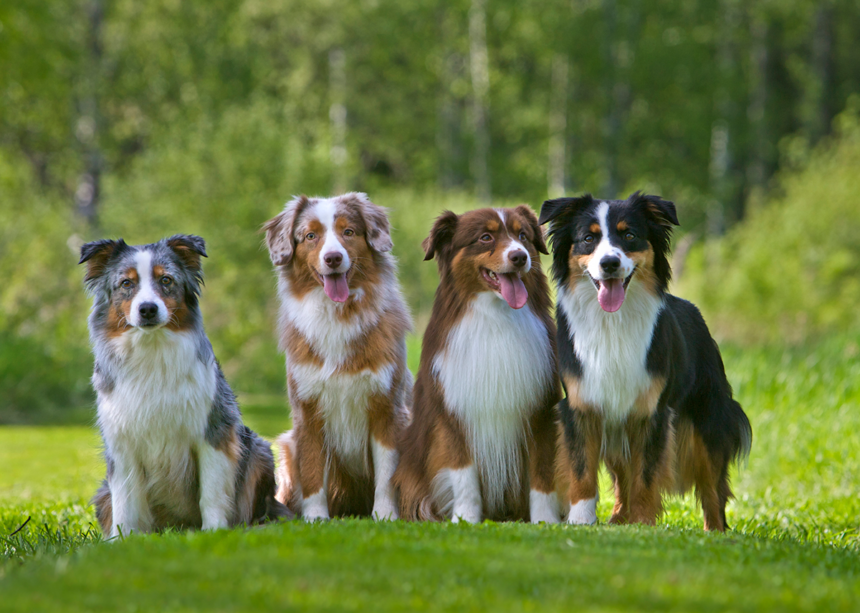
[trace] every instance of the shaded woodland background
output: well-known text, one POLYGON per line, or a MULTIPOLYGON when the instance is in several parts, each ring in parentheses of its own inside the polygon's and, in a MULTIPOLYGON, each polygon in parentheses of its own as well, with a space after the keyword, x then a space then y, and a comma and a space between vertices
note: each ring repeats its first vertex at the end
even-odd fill
POLYGON ((0 414, 90 403, 86 299, 76 261, 81 242, 109 236, 146 243, 177 232, 200 233, 209 245, 203 306, 208 332, 233 387, 245 393, 277 394, 284 388, 283 361, 274 343, 275 281, 258 229, 293 193, 326 194, 357 188, 391 211, 404 289, 420 325, 432 301, 436 267, 422 261, 420 243, 440 210, 526 202, 537 208, 546 197, 585 192, 616 198, 640 188, 676 201, 682 223, 676 242, 676 292, 699 302, 720 340, 737 344, 815 344, 825 338, 844 337, 846 359, 856 358, 860 336, 860 207, 856 201, 860 180, 860 3, 855 0, 601 0, 309 1, 289 0, 7 0, 0 4, 0 414))

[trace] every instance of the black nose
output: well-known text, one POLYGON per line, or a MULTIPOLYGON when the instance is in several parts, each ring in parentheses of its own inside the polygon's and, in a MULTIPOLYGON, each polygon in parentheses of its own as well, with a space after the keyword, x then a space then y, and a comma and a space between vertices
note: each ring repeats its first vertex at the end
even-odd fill
POLYGON ((330 267, 334 268, 339 267, 343 260, 343 257, 341 253, 337 252, 330 252, 325 254, 323 258, 326 264, 330 267))
POLYGON ((528 260, 528 255, 525 251, 519 250, 510 252, 508 256, 509 259, 515 267, 520 268, 525 266, 528 260))
POLYGON ((156 318, 158 314, 158 307, 155 303, 151 302, 146 302, 139 305, 139 313, 141 317, 144 321, 150 321, 156 318))
POLYGON ((621 260, 616 256, 607 256, 600 261, 600 265, 602 269, 605 273, 610 274, 614 273, 620 268, 621 260))

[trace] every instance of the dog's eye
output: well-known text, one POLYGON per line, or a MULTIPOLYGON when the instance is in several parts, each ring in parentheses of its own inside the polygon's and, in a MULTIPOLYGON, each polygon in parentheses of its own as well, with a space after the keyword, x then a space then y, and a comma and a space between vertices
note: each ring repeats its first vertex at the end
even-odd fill
POLYGON ((129 289, 133 287, 134 283, 129 279, 124 279, 121 283, 121 287, 124 289, 129 289))
POLYGON ((526 233, 523 231, 521 231, 519 235, 519 240, 521 241, 525 241, 526 239, 526 233))
POLYGON ((343 234, 345 237, 349 237, 354 235, 354 230, 350 228, 348 228, 344 230, 343 234))
POLYGON ((165 275, 160 278, 160 282, 162 286, 167 287, 168 287, 173 284, 173 279, 169 276, 165 275))
POLYGON ((316 236, 315 233, 311 232, 310 232, 306 234, 306 240, 312 241, 315 240, 316 236))
POLYGON ((624 236, 625 239, 629 241, 631 241, 636 238, 635 234, 631 232, 627 232, 624 236))
POLYGON ((483 242, 492 242, 493 238, 491 234, 487 233, 485 233, 480 237, 480 241, 483 242))
POLYGON ((589 234, 584 237, 583 241, 586 243, 590 244, 594 242, 595 238, 593 235, 589 234))

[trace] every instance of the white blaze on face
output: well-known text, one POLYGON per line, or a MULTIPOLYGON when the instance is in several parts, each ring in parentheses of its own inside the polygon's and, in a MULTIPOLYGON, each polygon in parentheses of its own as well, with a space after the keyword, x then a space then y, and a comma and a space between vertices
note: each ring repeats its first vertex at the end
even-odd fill
POLYGON ((336 213, 338 203, 336 199, 327 199, 319 201, 316 207, 316 213, 320 222, 324 229, 323 243, 319 253, 319 269, 323 275, 346 272, 349 268, 351 263, 348 253, 340 241, 335 228, 336 213), (336 252, 342 256, 342 263, 336 267, 329 266, 325 261, 325 255, 336 252))
POLYGON ((138 252, 135 256, 135 267, 138 274, 138 284, 137 291, 132 301, 130 309, 130 325, 138 327, 143 323, 140 314, 140 306, 146 303, 154 303, 158 309, 157 325, 165 324, 168 318, 168 309, 157 292, 155 284, 157 280, 153 278, 152 269, 152 253, 144 250, 138 252))
POLYGON ((617 257, 620 261, 620 267, 615 277, 626 278, 632 273, 635 265, 622 249, 612 244, 609 239, 610 229, 608 221, 609 203, 603 202, 599 204, 596 214, 601 230, 601 238, 588 263, 587 270, 593 279, 602 280, 605 276, 600 263, 606 257, 617 257))
MULTIPOLYGON (((502 255, 502 272, 512 272, 517 271, 524 274, 530 271, 531 265, 531 256, 525 246, 518 240, 513 238, 508 244, 502 255), (523 251, 527 258, 525 266, 520 269, 516 269, 511 262, 509 258, 509 254, 516 251, 523 251)), ((505 211, 497 209, 497 213, 502 221, 502 227, 509 236, 511 236, 507 229, 505 211)))

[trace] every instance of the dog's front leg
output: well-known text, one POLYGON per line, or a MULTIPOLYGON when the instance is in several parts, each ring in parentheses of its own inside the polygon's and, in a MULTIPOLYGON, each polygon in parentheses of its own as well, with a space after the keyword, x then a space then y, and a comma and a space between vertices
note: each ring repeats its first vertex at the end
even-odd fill
POLYGON ((152 529, 152 518, 146 498, 144 479, 141 468, 135 460, 122 454, 112 454, 108 460, 110 469, 108 477, 108 482, 111 494, 112 518, 109 537, 127 536, 132 532, 145 532, 152 529))
POLYGON ((603 425, 601 418, 592 411, 571 407, 567 398, 558 403, 561 411, 566 456, 564 460, 569 482, 568 497, 570 508, 566 523, 591 525, 597 522, 596 507, 598 500, 598 476, 603 425))
POLYGON ((307 410, 299 403, 299 408, 302 412, 302 420, 296 424, 295 432, 299 464, 299 477, 302 495, 301 515, 305 521, 329 520, 330 516, 328 503, 327 480, 327 462, 322 418, 313 410, 307 410))
POLYGON ((374 475, 374 499, 372 517, 378 520, 394 520, 399 518, 398 511, 392 484, 392 479, 399 460, 399 454, 395 447, 396 443, 396 432, 397 420, 394 407, 389 396, 372 396, 369 405, 369 422, 371 438, 371 447, 374 475))
POLYGON ((204 442, 198 448, 198 456, 200 483, 200 508, 203 530, 211 530, 227 528, 234 508, 237 458, 229 449, 225 451, 214 447, 204 442))
POLYGON ((537 412, 530 420, 530 430, 532 435, 529 441, 530 507, 530 523, 559 523, 558 500, 554 487, 554 478, 557 435, 556 421, 554 417, 554 407, 551 405, 537 412))

